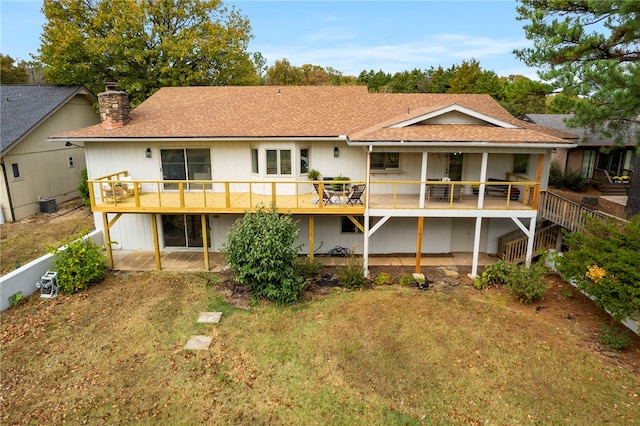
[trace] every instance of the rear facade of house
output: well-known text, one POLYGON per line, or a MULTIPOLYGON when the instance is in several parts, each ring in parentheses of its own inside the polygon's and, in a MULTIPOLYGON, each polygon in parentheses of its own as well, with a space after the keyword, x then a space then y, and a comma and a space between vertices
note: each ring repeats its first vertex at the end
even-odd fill
POLYGON ((114 249, 156 251, 157 265, 160 269, 159 253, 165 250, 219 251, 223 247, 229 227, 246 212, 273 206, 280 212, 292 214, 300 226, 299 241, 304 255, 324 254, 339 246, 363 256, 366 268, 369 256, 379 254, 412 254, 418 261, 422 255, 462 252, 474 253, 473 275, 477 272, 478 253, 497 253, 500 235, 519 229, 531 238, 527 257, 531 257, 540 191, 546 189, 552 150, 571 146, 562 133, 514 118, 488 95, 408 94, 369 94, 365 87, 260 87, 195 87, 163 88, 129 113, 125 93, 113 89, 100 94, 102 124, 51 136, 50 141, 80 143, 85 145, 92 205, 98 229, 102 229, 114 249))

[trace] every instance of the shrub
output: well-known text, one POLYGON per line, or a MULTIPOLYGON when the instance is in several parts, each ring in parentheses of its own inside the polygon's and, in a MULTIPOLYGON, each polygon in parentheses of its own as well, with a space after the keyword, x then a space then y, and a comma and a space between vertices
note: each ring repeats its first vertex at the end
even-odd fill
POLYGON ((523 303, 531 303, 541 298, 548 289, 549 285, 544 279, 546 268, 542 262, 536 262, 527 267, 526 265, 515 265, 509 264, 506 269, 505 285, 509 288, 511 294, 518 300, 523 303))
POLYGON ((345 265, 340 266, 338 269, 338 278, 343 287, 354 289, 363 287, 367 284, 367 279, 364 275, 364 268, 361 260, 354 255, 351 255, 348 259, 345 265))
POLYGON ((504 261, 500 260, 494 265, 490 265, 485 268, 480 277, 476 277, 473 283, 474 287, 478 289, 483 289, 491 286, 503 285, 505 282, 507 264, 504 261))
POLYGON ((83 200, 85 206, 90 206, 90 199, 88 183, 88 177, 87 168, 80 170, 80 183, 77 188, 79 194, 83 200))
POLYGON ((405 274, 400 278, 399 283, 402 286, 410 286, 414 284, 415 280, 412 274, 405 274))
POLYGON ((392 285, 393 283, 393 278, 390 274, 385 272, 381 272, 375 277, 374 281, 376 285, 392 285))
POLYGON ((8 299, 9 302, 11 307, 14 307, 19 305, 23 300, 23 293, 20 291, 15 293, 11 296, 8 299))
POLYGON ((307 277, 310 277, 318 275, 324 266, 324 264, 317 260, 312 260, 308 258, 303 262, 297 264, 297 268, 300 275, 307 277))
POLYGON ((566 168, 562 171, 557 161, 553 161, 550 166, 549 179, 549 185, 558 188, 563 188, 578 192, 582 191, 588 182, 588 180, 582 177, 580 169, 575 171, 569 168, 566 168))
POLYGON ((280 215, 273 206, 268 212, 262 205, 255 213, 247 213, 235 222, 227 235, 227 241, 223 248, 224 253, 237 281, 242 284, 248 285, 253 294, 254 299, 264 298, 282 304, 293 303, 301 297, 305 279, 298 273, 297 258, 300 247, 292 247, 300 231, 290 215, 280 215))
POLYGON ((625 330, 621 331, 614 327, 609 326, 605 324, 602 328, 602 334, 599 335, 597 339, 600 344, 605 345, 614 350, 621 350, 626 349, 630 346, 631 342, 631 338, 629 333, 625 330))
POLYGON ((606 221, 602 220, 588 219, 582 232, 564 232, 564 241, 569 249, 558 258, 556 264, 558 270, 565 279, 574 281, 579 288, 592 296, 598 306, 609 311, 615 319, 622 320, 632 317, 635 313, 640 312, 640 244, 640 215, 635 215, 627 223, 613 219, 606 221))
POLYGON ((97 245, 90 239, 86 237, 87 233, 86 231, 77 239, 73 240, 69 239, 63 242, 64 249, 58 250, 54 248, 50 248, 50 252, 58 255, 52 262, 57 273, 58 286, 61 291, 70 294, 87 289, 90 285, 103 279, 107 270, 105 263, 106 258, 102 252, 104 248, 97 245))

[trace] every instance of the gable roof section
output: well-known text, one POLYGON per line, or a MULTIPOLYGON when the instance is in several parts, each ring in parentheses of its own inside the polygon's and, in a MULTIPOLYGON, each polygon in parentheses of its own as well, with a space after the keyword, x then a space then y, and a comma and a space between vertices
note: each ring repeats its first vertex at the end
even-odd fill
POLYGON ((207 139, 232 138, 335 138, 345 135, 355 142, 373 140, 381 142, 404 139, 425 142, 449 140, 453 141, 504 142, 509 141, 559 143, 567 142, 540 131, 540 126, 516 119, 488 95, 462 94, 412 94, 368 93, 366 86, 234 86, 230 87, 163 87, 130 113, 131 121, 123 127, 109 130, 98 125, 57 135, 52 138, 65 139, 96 140, 194 138, 207 139), (425 124, 424 120, 455 110, 486 122, 487 126, 465 125, 475 130, 465 133, 448 124, 425 124), (465 138, 452 137, 454 130, 459 134, 466 134, 465 138), (484 132, 476 131, 480 127, 495 128, 484 132), (389 126, 404 125, 395 129, 389 126), (406 136, 399 139, 394 134, 406 136))
POLYGON ((82 85, 68 86, 38 85, 0 85, 0 95, 1 109, 0 116, 1 138, 1 152, 3 153, 21 140, 68 101, 78 94, 87 95, 97 102, 97 98, 82 85))
MULTIPOLYGON (((572 128, 566 125, 565 120, 571 117, 571 114, 528 114, 524 117, 530 121, 544 127, 554 129, 568 134, 579 143, 579 146, 590 146, 594 147, 605 146, 611 146, 616 145, 615 138, 604 138, 598 134, 581 127, 572 128)), ((636 146, 631 136, 624 143, 625 146, 636 146)), ((636 126, 632 128, 631 134, 637 133, 640 128, 636 126)))

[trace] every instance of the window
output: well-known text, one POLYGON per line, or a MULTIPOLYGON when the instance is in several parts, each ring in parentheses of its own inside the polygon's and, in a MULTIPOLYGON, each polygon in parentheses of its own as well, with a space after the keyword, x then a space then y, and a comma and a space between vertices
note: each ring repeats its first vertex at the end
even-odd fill
POLYGON ((258 149, 253 149, 251 150, 252 158, 252 173, 256 173, 255 174, 259 173, 259 160, 258 149))
POLYGON ((291 175, 292 171, 291 170, 292 163, 291 160, 291 150, 266 150, 267 174, 270 175, 291 175))
POLYGON ((526 174, 528 169, 529 154, 514 154, 513 163, 513 173, 520 174, 526 174))
POLYGON ((11 166, 12 166, 13 178, 16 179, 20 179, 21 177, 18 163, 12 163, 11 166))
MULTIPOLYGON (((162 171, 164 180, 211 180, 211 161, 209 149, 162 149, 161 153, 162 171)), ((196 189, 194 190, 203 189, 203 184, 194 184, 185 186, 185 190, 196 189)), ((178 189, 178 183, 168 183, 164 184, 164 189, 178 189)), ((204 184, 205 189, 211 189, 211 184, 204 184)))
POLYGON ((70 168, 75 166, 74 159, 73 157, 68 157, 68 165, 70 168))
POLYGON ((593 171, 595 163, 596 151, 592 150, 584 150, 583 155, 581 169, 581 177, 585 178, 589 178, 589 179, 593 177, 593 171))
MULTIPOLYGON (((341 220, 341 232, 346 233, 359 233, 361 232, 354 222, 347 217, 342 215, 341 220)), ((364 222, 364 216, 355 216, 354 218, 362 225, 364 222)))
POLYGON ((372 152, 371 155, 371 169, 376 170, 395 169, 399 169, 399 153, 390 153, 372 152))
POLYGON ((309 151, 311 151, 307 148, 302 148, 304 149, 300 149, 300 172, 301 174, 310 172, 309 171, 309 151))

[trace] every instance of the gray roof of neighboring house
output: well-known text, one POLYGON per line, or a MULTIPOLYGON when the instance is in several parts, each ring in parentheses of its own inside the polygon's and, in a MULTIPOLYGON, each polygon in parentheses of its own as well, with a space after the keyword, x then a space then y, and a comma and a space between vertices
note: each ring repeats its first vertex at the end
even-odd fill
MULTIPOLYGON (((565 119, 571 117, 571 114, 526 114, 524 119, 539 125, 570 133, 575 134, 579 144, 583 146, 587 145, 596 146, 608 146, 616 144, 614 138, 604 138, 600 135, 589 131, 581 127, 568 127, 565 122, 565 119)), ((627 140, 624 144, 630 146, 635 145, 634 141, 627 140)))
POLYGON ((1 152, 3 153, 27 135, 44 120, 77 94, 88 95, 97 102, 96 97, 82 85, 66 86, 42 85, 0 85, 0 138, 1 152))

